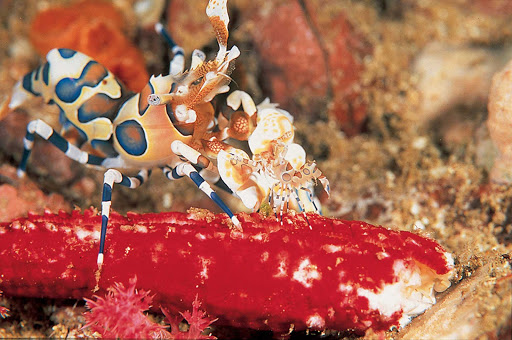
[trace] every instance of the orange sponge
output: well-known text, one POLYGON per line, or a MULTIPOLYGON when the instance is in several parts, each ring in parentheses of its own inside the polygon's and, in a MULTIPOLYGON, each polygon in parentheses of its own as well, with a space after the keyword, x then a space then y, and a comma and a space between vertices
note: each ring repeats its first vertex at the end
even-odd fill
POLYGON ((141 52, 126 36, 123 32, 124 24, 124 19, 122 15, 111 3, 99 0, 84 0, 67 7, 54 7, 39 13, 32 23, 30 31, 30 39, 38 52, 43 55, 53 48, 69 48, 87 54, 105 66, 111 71, 132 90, 138 92, 144 87, 150 77, 145 66, 145 61, 141 52))

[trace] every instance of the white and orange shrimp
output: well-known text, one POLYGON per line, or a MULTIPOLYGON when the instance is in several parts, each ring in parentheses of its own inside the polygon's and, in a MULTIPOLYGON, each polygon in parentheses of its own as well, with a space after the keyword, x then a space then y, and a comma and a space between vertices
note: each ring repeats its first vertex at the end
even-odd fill
POLYGON ((318 180, 329 195, 329 183, 327 179, 317 167, 315 161, 306 161, 306 154, 302 146, 293 142, 294 135, 293 118, 288 112, 283 110, 266 100, 256 107, 252 99, 247 93, 240 91, 235 91, 228 98, 228 104, 236 111, 241 105, 249 122, 256 113, 258 122, 247 138, 252 157, 242 150, 238 149, 223 150, 219 152, 217 160, 218 171, 226 185, 241 199, 245 206, 253 210, 258 210, 263 202, 267 199, 276 213, 281 213, 296 202, 299 211, 320 211, 315 203, 312 187, 318 180))

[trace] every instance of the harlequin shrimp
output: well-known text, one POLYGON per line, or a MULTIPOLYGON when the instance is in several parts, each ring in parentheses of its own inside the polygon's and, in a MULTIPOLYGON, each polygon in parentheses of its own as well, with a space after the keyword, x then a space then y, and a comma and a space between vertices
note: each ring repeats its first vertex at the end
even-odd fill
POLYGON ((205 54, 197 50, 193 53, 190 69, 185 71, 184 52, 171 38, 160 24, 155 27, 167 41, 175 56, 170 65, 170 74, 166 76, 152 76, 144 89, 139 93, 130 92, 109 70, 91 58, 77 51, 66 49, 53 49, 48 54, 46 63, 23 77, 14 88, 9 107, 13 109, 19 106, 29 97, 40 96, 50 104, 56 104, 60 110, 60 121, 62 128, 59 133, 41 119, 31 121, 27 127, 22 158, 18 170, 18 176, 23 177, 36 134, 51 143, 70 158, 83 164, 105 168, 101 210, 102 218, 99 252, 97 262, 100 269, 104 261, 105 239, 110 211, 112 190, 115 183, 131 188, 136 188, 146 181, 154 167, 160 167, 168 179, 172 180, 187 176, 221 208, 230 218, 235 227, 240 227, 240 222, 197 170, 196 166, 214 174, 218 173, 214 165, 201 152, 208 153, 208 145, 200 142, 215 125, 213 107, 210 102, 216 94, 229 91, 230 75, 239 52, 237 46, 227 49, 229 19, 225 0, 210 0, 206 12, 214 29, 219 46, 215 60, 205 61, 205 54), (76 145, 69 142, 65 137, 71 130, 79 135, 76 145), (139 170, 138 175, 131 177, 123 174, 117 169, 130 169, 139 170), (155 98, 154 93, 166 94, 155 98), (162 102, 153 102, 162 98, 162 102))
POLYGON ((293 142, 294 133, 293 118, 289 113, 266 100, 256 107, 252 99, 246 92, 236 91, 228 96, 227 101, 229 106, 236 110, 241 106, 243 110, 235 112, 229 125, 224 128, 224 137, 234 135, 241 140, 246 139, 252 154, 252 158, 244 151, 239 149, 221 150, 218 155, 218 168, 221 178, 228 186, 243 202, 250 209, 257 210, 267 197, 275 213, 279 211, 282 217, 283 210, 287 209, 289 204, 296 203, 300 211, 313 210, 319 213, 319 209, 315 203, 312 187, 317 180, 321 183, 325 191, 329 194, 329 183, 327 179, 317 167, 315 162, 306 161, 306 154, 302 146, 293 142), (245 132, 242 136, 240 131, 245 132))

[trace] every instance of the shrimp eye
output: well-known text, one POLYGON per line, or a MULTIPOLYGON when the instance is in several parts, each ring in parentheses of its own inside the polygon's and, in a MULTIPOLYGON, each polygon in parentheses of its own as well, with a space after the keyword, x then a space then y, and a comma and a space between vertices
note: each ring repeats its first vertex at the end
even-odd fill
POLYGON ((201 76, 201 77, 195 80, 191 83, 192 86, 196 86, 200 84, 203 80, 203 76, 201 76))
POLYGON ((290 174, 286 173, 283 173, 281 177, 284 182, 288 182, 291 181, 291 177, 292 178, 290 174))

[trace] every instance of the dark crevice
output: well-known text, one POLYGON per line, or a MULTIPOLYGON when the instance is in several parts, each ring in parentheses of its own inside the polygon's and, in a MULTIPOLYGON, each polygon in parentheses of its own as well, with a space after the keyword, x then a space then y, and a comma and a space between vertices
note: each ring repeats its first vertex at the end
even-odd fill
POLYGON ((403 5, 402 0, 375 0, 375 4, 380 14, 385 17, 389 18, 393 20, 399 20, 403 18, 403 5))
POLYGON ((327 49, 326 44, 318 28, 314 23, 307 6, 306 1, 308 0, 297 0, 304 13, 305 18, 308 25, 311 30, 315 36, 317 40, 321 50, 323 57, 325 68, 325 72, 327 79, 326 104, 332 102, 334 96, 333 93, 333 88, 331 76, 331 72, 329 64, 329 54, 327 49))

